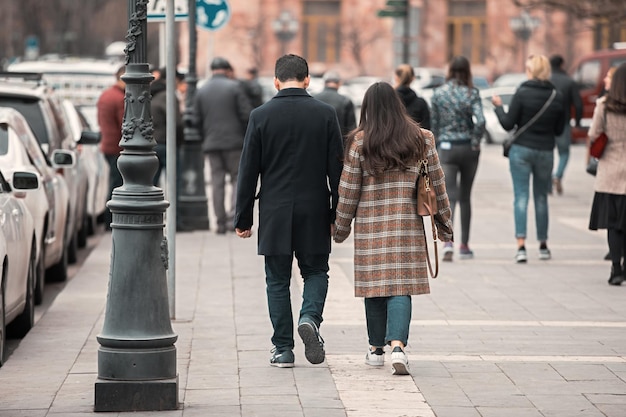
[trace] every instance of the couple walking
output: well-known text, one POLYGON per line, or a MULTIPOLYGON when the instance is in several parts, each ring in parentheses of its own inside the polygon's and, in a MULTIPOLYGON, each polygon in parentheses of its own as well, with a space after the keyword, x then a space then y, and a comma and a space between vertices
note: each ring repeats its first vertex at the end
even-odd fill
POLYGON ((305 357, 315 365, 325 360, 324 342, 319 332, 328 287, 331 238, 338 242, 344 241, 350 233, 352 220, 355 219, 355 296, 364 297, 369 343, 365 363, 375 366, 384 366, 384 347, 390 344, 392 368, 395 374, 409 374, 409 365, 404 349, 407 344, 412 310, 411 295, 429 293, 425 259, 425 241, 422 222, 416 211, 416 184, 419 160, 428 159, 430 177, 437 194, 437 219, 440 237, 445 241, 452 239, 449 204, 432 134, 419 128, 409 117, 394 88, 384 82, 375 84, 365 93, 359 126, 348 135, 345 155, 336 110, 305 92, 310 80, 307 62, 297 55, 284 55, 276 61, 274 83, 279 93, 269 102, 252 111, 245 137, 238 178, 236 211, 234 224, 238 237, 249 238, 252 234, 254 201, 259 198, 259 224, 258 253, 265 256, 266 289, 270 319, 273 326, 271 366, 294 367, 294 329, 289 287, 294 253, 304 282, 303 297, 297 329, 305 347, 305 357), (257 194, 257 181, 260 176, 260 189, 257 194))

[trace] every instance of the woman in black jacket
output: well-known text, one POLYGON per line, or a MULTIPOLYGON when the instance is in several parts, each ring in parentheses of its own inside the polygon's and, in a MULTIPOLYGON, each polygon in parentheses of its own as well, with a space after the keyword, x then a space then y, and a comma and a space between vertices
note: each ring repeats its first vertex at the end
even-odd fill
POLYGON ((430 130, 430 113, 428 105, 424 99, 418 96, 414 90, 410 86, 415 77, 413 68, 407 64, 402 64, 395 69, 395 89, 405 106, 410 117, 419 124, 422 128, 430 130))
POLYGON ((495 95, 492 100, 499 122, 505 130, 524 129, 516 138, 509 151, 509 166, 513 183, 515 231, 518 247, 516 258, 516 263, 525 263, 527 259, 525 244, 527 220, 527 209, 530 193, 530 179, 532 174, 532 186, 537 234, 537 238, 540 242, 539 259, 548 260, 552 256, 547 246, 548 230, 548 194, 551 188, 551 179, 554 161, 555 136, 562 133, 564 126, 563 100, 550 81, 551 69, 548 59, 542 55, 531 56, 526 60, 526 75, 530 79, 522 84, 513 96, 508 113, 503 110, 501 98, 495 95), (548 103, 548 105, 536 120, 532 120, 544 107, 548 103))

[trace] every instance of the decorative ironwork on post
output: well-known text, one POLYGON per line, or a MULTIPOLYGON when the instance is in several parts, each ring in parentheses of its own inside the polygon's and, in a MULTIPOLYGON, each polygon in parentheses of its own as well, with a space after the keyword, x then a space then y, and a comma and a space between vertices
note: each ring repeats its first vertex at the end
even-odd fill
POLYGON ((187 85, 185 104, 185 110, 183 115, 184 125, 184 141, 181 148, 180 160, 181 164, 179 184, 178 210, 179 214, 179 227, 181 231, 190 230, 209 230, 208 203, 206 195, 204 171, 204 156, 202 150, 202 136, 195 122, 193 107, 197 83, 196 62, 197 40, 196 17, 196 0, 189 0, 188 12, 189 40, 189 62, 188 71, 185 78, 187 85))
POLYGON ((120 145, 123 149, 117 163, 123 178, 123 185, 115 189, 111 199, 107 204, 112 213, 112 248, 108 295, 103 328, 97 339, 100 345, 98 352, 98 378, 95 384, 95 411, 139 411, 170 410, 178 408, 178 378, 176 366, 176 335, 173 331, 169 317, 166 271, 167 265, 167 242, 163 233, 165 211, 169 204, 164 198, 163 190, 151 184, 157 169, 158 160, 154 151, 153 127, 150 109, 150 84, 153 79, 146 58, 147 0, 128 0, 129 23, 126 52, 126 72, 122 79, 126 82, 125 108, 120 145))

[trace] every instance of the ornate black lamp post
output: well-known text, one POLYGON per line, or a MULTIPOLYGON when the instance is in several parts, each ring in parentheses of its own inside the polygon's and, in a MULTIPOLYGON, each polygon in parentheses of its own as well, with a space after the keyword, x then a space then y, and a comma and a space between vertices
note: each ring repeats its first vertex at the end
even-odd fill
POLYGON ((287 10, 283 10, 279 15, 272 23, 272 28, 276 36, 281 43, 281 56, 286 54, 287 45, 295 36, 299 28, 298 22, 291 12, 287 10))
POLYGON ((103 328, 97 339, 100 345, 98 352, 98 378, 95 384, 95 411, 137 411, 170 410, 178 408, 178 379, 176 365, 176 335, 172 330, 169 315, 166 273, 168 256, 167 242, 163 233, 165 211, 169 204, 164 198, 163 190, 151 184, 159 162, 154 151, 155 142, 152 136, 152 118, 150 110, 150 83, 153 79, 146 58, 147 0, 128 0, 129 26, 126 50, 126 72, 123 78, 126 84, 125 109, 120 146, 124 149, 117 162, 124 181, 122 186, 115 189, 108 206, 112 213, 112 251, 108 294, 103 328))
POLYGON ((530 16, 526 10, 523 10, 519 16, 511 18, 509 22, 511 28, 517 38, 521 40, 523 45, 522 68, 524 68, 524 64, 528 56, 528 42, 533 32, 540 24, 540 20, 534 17, 530 16))
POLYGON ((184 133, 184 141, 181 151, 179 189, 178 205, 180 226, 193 230, 209 230, 208 205, 205 188, 204 167, 204 158, 201 147, 202 143, 202 137, 194 121, 193 112, 193 104, 196 91, 197 80, 196 67, 197 36, 196 21, 196 0, 189 0, 188 6, 189 46, 189 65, 185 80, 187 84, 185 107, 183 118, 185 124, 184 133))

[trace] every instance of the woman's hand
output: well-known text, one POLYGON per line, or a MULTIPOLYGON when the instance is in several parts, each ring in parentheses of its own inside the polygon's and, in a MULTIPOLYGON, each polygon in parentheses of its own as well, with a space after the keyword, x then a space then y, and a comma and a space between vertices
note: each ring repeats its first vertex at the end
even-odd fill
POLYGON ((500 106, 502 105, 502 101, 500 97, 498 95, 494 95, 492 98, 492 104, 495 106, 500 106))

